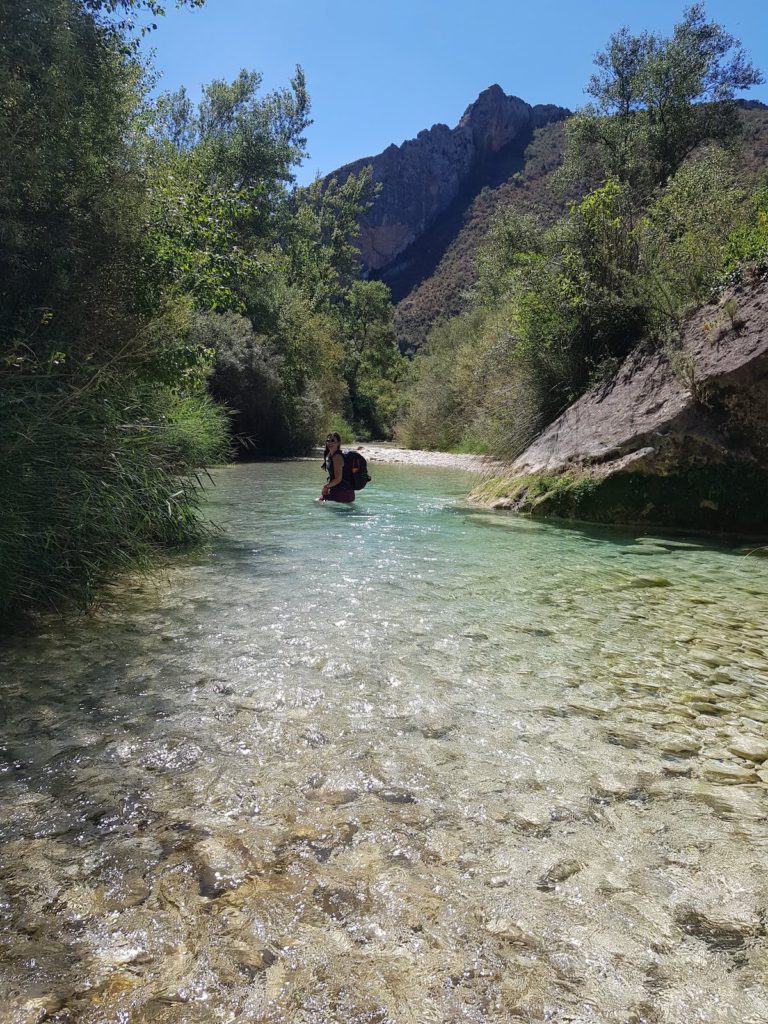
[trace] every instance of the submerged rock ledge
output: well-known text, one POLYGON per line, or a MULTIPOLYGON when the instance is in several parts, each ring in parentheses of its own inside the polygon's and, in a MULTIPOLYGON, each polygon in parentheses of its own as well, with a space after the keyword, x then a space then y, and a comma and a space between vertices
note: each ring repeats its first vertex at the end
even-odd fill
POLYGON ((719 300, 701 308, 684 324, 679 345, 670 350, 647 342, 629 355, 612 379, 585 394, 539 435, 508 469, 481 484, 471 496, 485 505, 536 515, 597 522, 664 525, 700 529, 768 533, 768 280, 764 277, 727 290, 719 300))

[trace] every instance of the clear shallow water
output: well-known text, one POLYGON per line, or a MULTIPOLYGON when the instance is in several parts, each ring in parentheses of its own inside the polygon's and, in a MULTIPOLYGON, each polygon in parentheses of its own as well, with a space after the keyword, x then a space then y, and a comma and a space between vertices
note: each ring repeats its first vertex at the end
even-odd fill
POLYGON ((290 463, 219 470, 209 509, 225 532, 209 553, 185 561, 152 582, 126 583, 99 615, 8 646, 3 653, 4 745, 0 754, 0 1021, 374 1023, 562 1021, 566 1022, 762 1024, 768 1019, 768 762, 760 762, 768 735, 768 560, 701 542, 563 529, 470 508, 463 499, 473 479, 443 470, 375 466, 373 484, 351 509, 312 504, 323 475, 315 463, 290 463))

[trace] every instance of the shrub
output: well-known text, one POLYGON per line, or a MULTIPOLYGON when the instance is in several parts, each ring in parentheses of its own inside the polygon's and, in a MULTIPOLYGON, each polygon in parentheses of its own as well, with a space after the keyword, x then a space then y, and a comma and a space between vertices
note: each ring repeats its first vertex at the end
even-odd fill
POLYGON ((768 187, 762 187, 753 195, 746 207, 744 219, 731 232, 724 247, 723 262, 722 268, 725 275, 732 275, 742 263, 754 263, 761 269, 768 267, 768 187))

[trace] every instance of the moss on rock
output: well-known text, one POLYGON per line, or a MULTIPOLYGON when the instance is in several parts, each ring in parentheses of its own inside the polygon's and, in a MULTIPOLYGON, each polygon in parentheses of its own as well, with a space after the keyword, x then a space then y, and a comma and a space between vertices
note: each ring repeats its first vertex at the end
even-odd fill
POLYGON ((486 481, 473 492, 472 498, 483 504, 537 516, 617 524, 648 524, 721 531, 768 532, 768 473, 753 462, 735 462, 692 467, 674 474, 660 475, 620 472, 603 475, 583 469, 554 475, 536 474, 525 476, 494 478, 486 481))

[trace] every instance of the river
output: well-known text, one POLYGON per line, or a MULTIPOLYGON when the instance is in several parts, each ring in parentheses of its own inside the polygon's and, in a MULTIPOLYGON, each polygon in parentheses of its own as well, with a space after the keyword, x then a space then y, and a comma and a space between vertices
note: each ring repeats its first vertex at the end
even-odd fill
POLYGON ((373 482, 352 508, 315 504, 323 473, 315 462, 292 462, 217 469, 207 509, 222 533, 209 547, 152 576, 122 582, 98 612, 6 643, 2 662, 3 745, 0 751, 0 1021, 69 1024, 257 1024, 447 1024, 550 1021, 586 1024, 766 1024, 768 1011, 768 560, 743 545, 722 546, 705 539, 559 527, 474 508, 464 499, 474 479, 460 471, 373 465, 373 482))

